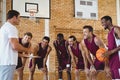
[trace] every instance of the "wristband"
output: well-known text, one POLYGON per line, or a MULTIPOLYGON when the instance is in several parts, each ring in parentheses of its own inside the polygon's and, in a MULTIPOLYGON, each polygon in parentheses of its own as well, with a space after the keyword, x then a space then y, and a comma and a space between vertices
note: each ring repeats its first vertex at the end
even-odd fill
POLYGON ((31 52, 30 57, 31 60, 33 56, 33 55, 31 52))
POLYGON ((66 66, 67 68, 70 67, 70 64, 67 64, 66 66))
POLYGON ((93 64, 92 66, 91 64, 90 69, 95 68, 93 64))

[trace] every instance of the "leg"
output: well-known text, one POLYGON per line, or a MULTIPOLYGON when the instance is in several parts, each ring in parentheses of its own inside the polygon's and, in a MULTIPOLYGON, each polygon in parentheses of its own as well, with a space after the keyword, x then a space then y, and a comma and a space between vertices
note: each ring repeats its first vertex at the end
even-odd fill
POLYGON ((79 69, 75 69, 75 80, 80 80, 80 76, 79 69))
POLYGON ((22 58, 20 57, 18 57, 18 63, 16 67, 16 71, 18 76, 17 77, 18 80, 23 80, 23 71, 24 67, 22 63, 22 58))
POLYGON ((58 72, 59 80, 62 80, 62 70, 60 66, 59 65, 58 72))
POLYGON ((24 58, 23 56, 22 60, 22 64, 24 67, 27 59, 28 58, 24 58))
POLYGON ((34 80, 33 77, 34 77, 35 67, 32 71, 32 69, 30 69, 29 78, 29 80, 34 80))
POLYGON ((97 80, 97 76, 98 72, 97 70, 96 73, 92 72, 90 72, 90 76, 91 80, 97 80))
POLYGON ((43 73, 43 80, 48 80, 48 71, 46 66, 45 70, 43 69, 41 69, 43 73))
POLYGON ((92 80, 90 74, 91 73, 85 73, 86 75, 86 80, 92 80))
POLYGON ((16 70, 18 75, 18 80, 23 80, 23 71, 24 67, 21 67, 16 70))
POLYGON ((68 80, 71 80, 71 72, 69 71, 67 71, 67 74, 68 80))
POLYGON ((70 68, 71 67, 67 68, 67 76, 68 80, 71 80, 71 72, 70 68))
POLYGON ((21 68, 16 69, 18 76, 18 80, 23 80, 23 71, 24 67, 19 67, 21 68))

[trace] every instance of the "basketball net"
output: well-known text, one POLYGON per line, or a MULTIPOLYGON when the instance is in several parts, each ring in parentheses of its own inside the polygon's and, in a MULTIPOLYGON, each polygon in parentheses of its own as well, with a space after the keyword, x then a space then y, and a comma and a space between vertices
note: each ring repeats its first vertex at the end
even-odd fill
POLYGON ((30 17, 29 15, 29 20, 36 20, 35 13, 36 15, 36 9, 29 9, 29 13, 30 17))

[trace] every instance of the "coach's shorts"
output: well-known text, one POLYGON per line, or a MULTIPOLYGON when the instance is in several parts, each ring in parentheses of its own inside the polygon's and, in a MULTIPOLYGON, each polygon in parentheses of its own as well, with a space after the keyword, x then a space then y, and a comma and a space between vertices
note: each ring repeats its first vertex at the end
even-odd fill
POLYGON ((14 73, 16 66, 14 65, 4 65, 6 66, 2 65, 4 66, 0 65, 0 80, 13 80, 14 73))

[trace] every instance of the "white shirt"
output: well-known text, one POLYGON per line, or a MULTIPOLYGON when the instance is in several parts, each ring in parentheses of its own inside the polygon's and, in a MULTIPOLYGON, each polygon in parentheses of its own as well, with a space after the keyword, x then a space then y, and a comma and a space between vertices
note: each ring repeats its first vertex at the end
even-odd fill
MULTIPOLYGON (((120 45, 120 39, 117 39, 115 36, 116 35, 114 35, 116 43, 117 47, 120 45)), ((120 51, 118 51, 119 59, 120 62, 120 51)), ((119 77, 120 75, 120 68, 118 69, 119 73, 119 77)), ((116 79, 114 80, 118 80, 120 79, 116 79)))
MULTIPOLYGON (((114 34, 115 39, 117 48, 119 45, 120 47, 120 39, 117 39, 114 34)), ((120 61, 120 51, 118 51, 119 59, 120 61)))
POLYGON ((0 28, 0 65, 17 65, 18 56, 18 52, 12 48, 12 46, 9 41, 10 38, 18 38, 18 32, 15 26, 14 27, 11 23, 7 22, 0 28))

